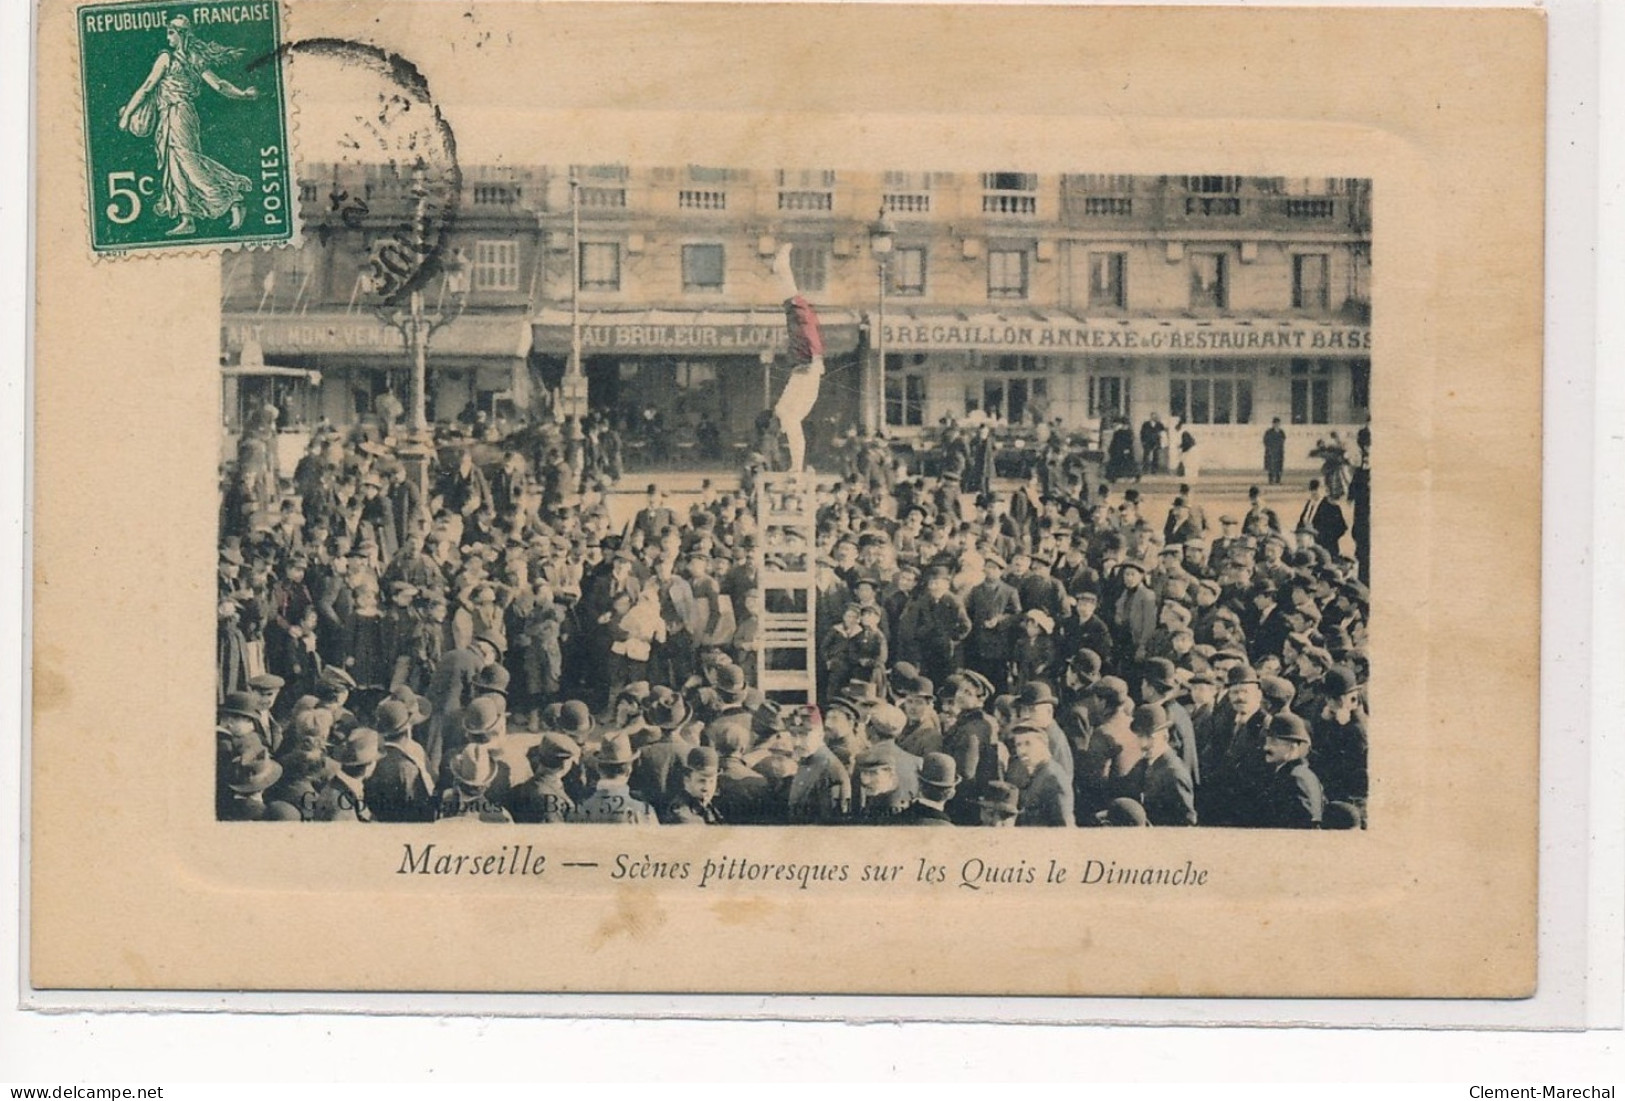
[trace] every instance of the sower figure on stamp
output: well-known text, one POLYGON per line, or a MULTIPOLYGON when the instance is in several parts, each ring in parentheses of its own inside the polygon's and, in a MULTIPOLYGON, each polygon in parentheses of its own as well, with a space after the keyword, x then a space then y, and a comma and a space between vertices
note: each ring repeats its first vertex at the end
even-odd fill
POLYGON ((817 316, 812 306, 800 293, 790 266, 791 243, 780 246, 773 263, 773 272, 785 294, 784 303, 789 334, 789 350, 792 362, 791 374, 774 408, 774 413, 786 437, 788 448, 788 471, 801 472, 805 465, 806 441, 803 423, 816 402, 825 367, 823 354, 824 348, 817 316))
POLYGON ((198 38, 187 16, 175 16, 166 27, 168 49, 160 53, 149 74, 119 114, 119 128, 140 137, 152 134, 162 182, 155 210, 161 215, 178 219, 169 236, 194 234, 196 218, 213 219, 229 213, 231 230, 243 226, 246 196, 253 191, 253 182, 202 153, 197 101, 204 83, 226 99, 255 99, 258 93, 254 86, 239 88, 215 74, 214 67, 241 56, 244 51, 198 38))

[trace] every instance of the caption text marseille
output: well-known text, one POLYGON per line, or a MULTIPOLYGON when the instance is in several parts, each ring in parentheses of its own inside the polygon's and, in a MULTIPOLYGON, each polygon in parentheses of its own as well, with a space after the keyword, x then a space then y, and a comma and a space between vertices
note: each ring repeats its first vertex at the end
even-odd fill
POLYGON ((816 886, 908 883, 976 890, 1004 886, 1082 886, 1115 885, 1195 889, 1208 885, 1210 871, 1189 861, 1168 865, 1130 865, 1090 858, 1081 862, 1045 861, 995 861, 972 856, 955 864, 936 863, 919 856, 887 863, 786 863, 720 856, 699 861, 658 859, 648 854, 618 853, 609 864, 573 862, 553 863, 532 844, 514 844, 480 852, 455 851, 432 842, 419 846, 403 844, 402 859, 394 874, 439 877, 524 878, 532 882, 564 876, 592 870, 614 881, 680 883, 699 888, 723 884, 745 884, 806 890, 816 886))

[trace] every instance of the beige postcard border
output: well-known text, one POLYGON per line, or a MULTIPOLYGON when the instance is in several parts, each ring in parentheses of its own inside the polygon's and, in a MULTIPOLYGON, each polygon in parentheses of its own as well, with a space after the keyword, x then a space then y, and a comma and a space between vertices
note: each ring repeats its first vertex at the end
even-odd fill
POLYGON ((363 989, 1499 997, 1528 995, 1535 985, 1544 21, 1528 12, 557 6, 479 6, 471 28, 451 6, 294 3, 301 34, 363 35, 418 62, 457 133, 463 160, 769 163, 976 165, 1009 158, 1044 169, 1366 175, 1375 178, 1374 397, 1373 828, 1362 834, 1076 831, 1072 836, 855 830, 608 831, 570 827, 489 832, 221 825, 210 820, 211 578, 218 411, 218 262, 181 256, 145 265, 93 265, 83 254, 77 189, 44 184, 73 169, 77 128, 49 121, 72 104, 71 7, 57 2, 41 10, 38 241, 31 980, 38 988, 363 989), (1033 866, 1034 884, 792 887, 654 885, 565 873, 562 860, 613 862, 616 853, 698 863, 710 858, 904 864, 1033 866), (440 880, 398 875, 403 841, 469 850, 531 844, 550 861, 541 878, 440 880), (1181 890, 1078 886, 1077 869, 1088 860, 1205 868, 1206 885, 1181 890), (485 33, 514 42, 461 65, 455 48, 485 33), (1044 883, 1051 859, 1073 870, 1068 884, 1044 883), (525 67, 544 53, 553 61, 545 83, 525 67))

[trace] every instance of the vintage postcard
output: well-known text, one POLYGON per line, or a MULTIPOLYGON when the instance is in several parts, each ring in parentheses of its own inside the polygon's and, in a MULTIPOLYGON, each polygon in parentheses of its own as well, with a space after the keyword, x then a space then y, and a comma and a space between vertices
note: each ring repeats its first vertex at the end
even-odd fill
POLYGON ((52 0, 40 17, 29 975, 34 988, 1515 998, 1535 992, 1544 20, 1532 11, 1266 10, 200 0, 82 5, 52 0))

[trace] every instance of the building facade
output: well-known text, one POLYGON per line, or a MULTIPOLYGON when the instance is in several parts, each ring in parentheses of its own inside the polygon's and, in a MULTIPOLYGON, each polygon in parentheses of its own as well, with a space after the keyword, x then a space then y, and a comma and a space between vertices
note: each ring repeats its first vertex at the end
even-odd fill
MULTIPOLYGON (((407 405, 413 359, 398 309, 383 309, 372 285, 373 255, 413 216, 412 180, 378 166, 319 166, 301 181, 302 243, 296 248, 231 252, 222 258, 222 317, 223 417, 228 433, 236 431, 254 405, 276 404, 284 427, 295 432, 324 420, 343 427, 373 414, 385 393, 407 405)), ((530 346, 532 313, 538 297, 545 242, 533 198, 542 190, 533 173, 490 168, 465 170, 457 217, 445 244, 449 274, 426 285, 425 308, 445 323, 432 335, 425 391, 429 419, 447 421, 471 410, 493 415, 528 411, 535 397, 536 381, 530 346)))
MULTIPOLYGON (((1202 447, 1204 468, 1258 469, 1263 430, 1278 416, 1288 432, 1288 465, 1305 467, 1317 438, 1354 431, 1369 418, 1371 189, 1369 180, 1183 176, 1046 175, 1014 171, 965 173, 595 165, 470 171, 455 235, 472 274, 467 310, 432 345, 433 415, 445 419, 467 404, 524 410, 560 383, 578 332, 590 406, 633 425, 659 423, 684 447, 702 420, 718 428, 726 451, 742 451, 786 374, 784 320, 769 262, 780 243, 793 242, 797 280, 824 320, 829 373, 809 425, 814 447, 850 427, 884 421, 892 434, 909 437, 950 419, 1030 425, 1059 418, 1068 430, 1095 433, 1109 417, 1183 419, 1202 447)), ((324 374, 319 409, 332 419, 365 414, 369 394, 389 385, 404 352, 357 314, 355 282, 369 245, 364 231, 343 226, 296 253, 242 253, 248 272, 227 276, 227 366, 248 328, 258 324, 266 364, 339 366, 346 378, 330 394, 324 374), (266 320, 264 264, 273 271, 271 301, 291 282, 287 314, 313 309, 316 286, 330 329, 286 331, 266 320)), ((307 181, 308 203, 356 183, 307 181)))

